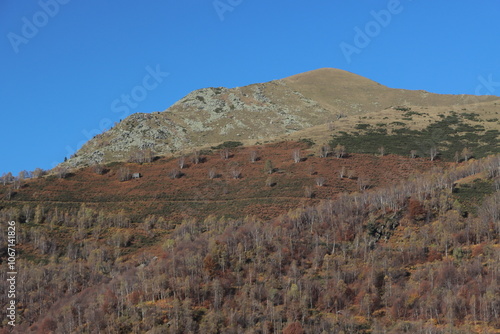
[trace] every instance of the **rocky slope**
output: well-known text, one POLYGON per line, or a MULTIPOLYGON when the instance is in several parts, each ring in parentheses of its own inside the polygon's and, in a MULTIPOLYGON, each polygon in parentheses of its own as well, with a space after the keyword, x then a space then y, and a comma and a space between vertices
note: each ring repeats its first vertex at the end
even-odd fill
POLYGON ((130 116, 108 131, 95 137, 83 146, 67 163, 70 167, 80 167, 97 163, 128 160, 132 151, 150 148, 157 154, 166 155, 212 145, 231 140, 235 140, 250 144, 276 138, 281 138, 285 135, 335 121, 340 117, 377 112, 393 106, 407 105, 428 107, 461 106, 468 104, 494 101, 500 98, 492 96, 441 95, 420 91, 413 91, 389 88, 368 79, 345 71, 334 69, 321 69, 304 73, 280 80, 229 89, 225 88, 206 88, 194 91, 164 111, 149 114, 139 113, 130 116))

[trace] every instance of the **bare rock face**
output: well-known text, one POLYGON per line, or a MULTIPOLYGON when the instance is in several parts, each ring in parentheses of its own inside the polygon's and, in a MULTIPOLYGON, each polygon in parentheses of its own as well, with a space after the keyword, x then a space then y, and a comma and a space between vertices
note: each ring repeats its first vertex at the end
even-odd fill
POLYGON ((321 69, 279 80, 230 89, 221 87, 200 89, 192 92, 164 111, 147 114, 137 113, 130 116, 105 133, 98 135, 84 145, 66 164, 72 167, 81 167, 98 163, 127 160, 133 151, 149 149, 160 155, 165 155, 231 140, 250 142, 261 141, 330 122, 340 114, 359 114, 406 103, 425 105, 446 105, 461 104, 464 98, 459 96, 431 94, 420 91, 408 91, 389 88, 367 79, 345 71, 330 69, 321 69))

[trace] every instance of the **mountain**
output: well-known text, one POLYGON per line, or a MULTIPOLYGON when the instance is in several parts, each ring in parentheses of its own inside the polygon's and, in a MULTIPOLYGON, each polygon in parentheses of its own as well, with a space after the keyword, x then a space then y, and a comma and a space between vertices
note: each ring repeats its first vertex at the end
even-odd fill
POLYGON ((0 294, 0 302, 9 312, 0 323, 1 333, 204 333, 363 333, 436 333, 499 333, 500 199, 499 97, 454 96, 393 89, 344 71, 323 69, 272 82, 231 89, 209 88, 193 92, 164 112, 134 115, 87 143, 75 157, 46 174, 39 169, 27 176, 1 176, 0 189, 0 262, 12 272, 3 271, 3 280, 8 280, 9 293, 0 294), (17 314, 15 329, 7 322, 17 314))
MULTIPOLYGON (((424 92, 389 88, 358 75, 341 70, 325 68, 296 75, 280 80, 229 89, 221 87, 200 89, 192 92, 164 111, 151 113, 137 113, 128 117, 108 131, 96 136, 82 147, 66 164, 72 167, 80 167, 97 163, 128 160, 133 151, 149 148, 159 155, 166 155, 206 147, 230 140, 251 144, 264 141, 283 140, 289 135, 319 126, 346 120, 358 115, 377 115, 388 109, 400 106, 419 107, 434 110, 462 109, 466 106, 472 106, 475 111, 478 105, 486 105, 487 112, 491 112, 500 98, 493 96, 443 95, 424 92)), ((325 142, 332 133, 323 135, 321 140, 325 142)))

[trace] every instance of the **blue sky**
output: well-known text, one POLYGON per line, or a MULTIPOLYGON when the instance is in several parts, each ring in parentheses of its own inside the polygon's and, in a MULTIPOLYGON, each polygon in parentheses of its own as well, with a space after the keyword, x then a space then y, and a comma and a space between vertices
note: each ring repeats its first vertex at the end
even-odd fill
POLYGON ((1 57, 0 98, 2 137, 0 148, 0 174, 10 171, 16 174, 21 170, 48 169, 68 156, 92 136, 107 129, 113 123, 134 112, 162 111, 193 90, 213 86, 233 87, 272 80, 323 67, 339 68, 367 77, 390 87, 410 89, 423 89, 435 93, 500 95, 500 38, 498 22, 500 4, 497 0, 440 2, 411 0, 369 1, 318 0, 314 1, 210 0, 152 0, 144 1, 50 0, 30 1, 2 0, 0 4, 0 53, 1 57))

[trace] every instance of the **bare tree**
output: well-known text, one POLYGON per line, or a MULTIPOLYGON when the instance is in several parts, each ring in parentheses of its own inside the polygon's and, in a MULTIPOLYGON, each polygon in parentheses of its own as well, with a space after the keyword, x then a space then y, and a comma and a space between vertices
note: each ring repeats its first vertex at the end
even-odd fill
POLYGON ((20 189, 22 184, 22 180, 18 177, 17 177, 15 178, 14 179, 13 184, 13 188, 16 190, 20 189))
POLYGON ((32 177, 35 178, 41 178, 44 174, 45 176, 45 172, 44 170, 40 168, 36 168, 32 173, 32 177))
POLYGON ((433 161, 434 161, 434 160, 437 156, 438 155, 438 151, 436 147, 431 147, 433 148, 430 148, 429 152, 430 156, 430 160, 433 161))
POLYGON ((237 179, 241 178, 241 168, 237 167, 238 166, 234 166, 230 169, 230 173, 233 179, 237 179))
POLYGON ((68 168, 67 166, 63 166, 59 165, 54 170, 54 171, 58 178, 62 179, 66 177, 68 173, 68 168))
POLYGON ((274 180, 272 176, 269 176, 266 180, 265 184, 266 184, 267 187, 273 187, 275 184, 274 180))
POLYGON ((472 150, 467 147, 466 147, 462 150, 461 154, 465 161, 469 161, 467 160, 472 157, 473 153, 472 150))
POLYGON ((460 160, 460 155, 458 151, 456 151, 454 155, 454 159, 457 164, 460 160))
POLYGON ((384 146, 382 146, 378 148, 378 153, 379 151, 380 156, 384 156, 385 154, 385 150, 384 146))
POLYGON ((297 163, 301 161, 301 153, 300 149, 294 149, 292 152, 292 157, 294 162, 297 163))
POLYGON ((340 178, 344 178, 346 175, 346 169, 344 165, 339 172, 339 174, 340 178))
POLYGON ((131 173, 129 168, 127 167, 121 167, 119 170, 119 180, 123 182, 123 181, 127 181, 131 179, 131 173))
POLYGON ((271 174, 275 171, 274 170, 273 164, 271 160, 266 160, 264 168, 264 171, 269 174, 271 174))
POLYGON ((323 158, 325 158, 329 156, 331 152, 331 147, 329 145, 325 144, 326 145, 322 145, 319 150, 319 156, 323 158))
POLYGON ((198 164, 200 163, 202 158, 201 155, 200 151, 195 151, 193 154, 192 159, 191 159, 193 164, 198 164))
POLYGON ((362 191, 363 191, 369 188, 370 186, 370 181, 367 179, 363 177, 359 177, 357 181, 359 189, 362 191))
POLYGON ((23 170, 18 173, 18 179, 22 181, 27 178, 29 178, 29 172, 25 170, 23 170))
POLYGON ((417 150, 411 150, 410 152, 410 156, 412 159, 417 157, 417 150))
POLYGON ((176 169, 172 169, 169 173, 170 174, 168 174, 171 179, 176 179, 181 177, 182 176, 182 172, 181 174, 180 170, 176 169))
POLYGON ((334 149, 336 157, 338 158, 342 158, 345 154, 345 146, 338 144, 334 149))
POLYGON ((313 188, 310 186, 305 186, 304 189, 304 196, 307 198, 312 198, 314 194, 313 188))
POLYGON ((5 198, 6 200, 10 200, 11 199, 13 194, 13 190, 12 187, 8 187, 6 190, 5 194, 5 198))
POLYGON ((136 149, 131 151, 129 157, 129 162, 140 163, 149 163, 153 161, 154 159, 154 153, 152 149, 150 148, 144 148, 140 149, 138 148, 136 149))
POLYGON ((211 179, 213 179, 217 177, 217 172, 215 168, 216 167, 211 167, 208 172, 208 177, 211 179))
POLYGON ((324 186, 324 185, 326 181, 324 177, 318 177, 315 179, 316 185, 321 187, 324 186))
POLYGON ((220 150, 220 153, 221 159, 225 160, 229 159, 229 157, 230 153, 228 148, 223 148, 225 149, 220 150))
POLYGON ((250 162, 254 163, 259 159, 258 154, 259 153, 255 150, 251 150, 249 153, 249 158, 250 162))
POLYGON ((178 164, 179 168, 182 169, 185 167, 185 160, 186 160, 184 155, 183 155, 179 157, 178 164))
POLYGON ((355 174, 354 170, 350 169, 347 172, 347 176, 350 180, 351 179, 355 178, 355 174))

